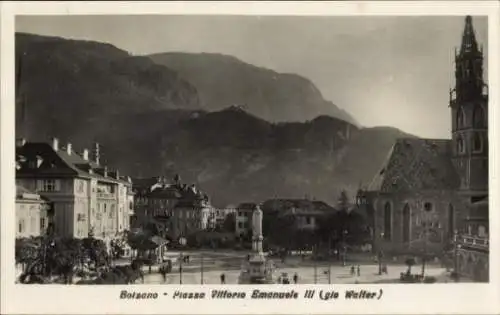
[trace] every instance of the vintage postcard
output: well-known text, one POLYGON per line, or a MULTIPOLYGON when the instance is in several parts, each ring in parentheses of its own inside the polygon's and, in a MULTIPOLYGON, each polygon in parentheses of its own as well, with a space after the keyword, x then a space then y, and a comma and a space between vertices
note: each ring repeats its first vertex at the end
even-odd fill
POLYGON ((1 194, 2 314, 265 314, 400 313, 491 314, 500 312, 498 208, 499 145, 499 5, 496 1, 472 2, 172 2, 1 2, 1 194))

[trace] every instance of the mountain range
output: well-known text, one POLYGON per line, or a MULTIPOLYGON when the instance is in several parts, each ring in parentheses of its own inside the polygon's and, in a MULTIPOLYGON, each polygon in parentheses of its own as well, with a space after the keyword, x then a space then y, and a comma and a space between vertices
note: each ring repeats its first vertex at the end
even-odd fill
POLYGON ((368 183, 379 170, 396 138, 412 136, 390 127, 362 128, 344 111, 323 99, 317 88, 308 80, 297 75, 279 73, 244 63, 233 57, 214 54, 167 53, 150 56, 134 56, 109 44, 16 33, 16 137, 26 137, 29 141, 47 141, 55 135, 63 142, 71 142, 76 150, 88 147, 95 141, 100 142, 103 161, 132 177, 163 176, 171 177, 179 173, 184 182, 196 184, 210 195, 215 205, 279 198, 314 198, 334 203, 342 189, 352 194, 360 185, 368 183))

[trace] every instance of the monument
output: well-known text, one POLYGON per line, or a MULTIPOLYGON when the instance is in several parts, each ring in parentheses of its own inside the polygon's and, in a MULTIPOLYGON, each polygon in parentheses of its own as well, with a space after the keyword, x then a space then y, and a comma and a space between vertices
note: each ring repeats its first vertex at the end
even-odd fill
POLYGON ((239 284, 270 284, 274 283, 273 276, 274 270, 274 266, 272 261, 266 258, 262 248, 262 243, 263 239, 262 232, 262 223, 263 213, 259 206, 257 205, 254 210, 252 216, 252 252, 247 256, 247 260, 243 264, 239 279, 239 284))

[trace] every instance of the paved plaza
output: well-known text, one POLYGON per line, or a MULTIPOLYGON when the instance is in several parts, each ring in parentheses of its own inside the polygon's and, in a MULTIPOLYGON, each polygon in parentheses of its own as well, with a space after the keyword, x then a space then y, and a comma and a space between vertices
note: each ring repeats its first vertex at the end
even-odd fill
MULTIPOLYGON (((316 283, 320 284, 337 283, 369 283, 397 281, 401 273, 406 271, 407 267, 403 265, 393 265, 388 267, 388 274, 378 275, 378 265, 361 265, 361 276, 351 276, 349 266, 343 267, 338 265, 329 267, 323 266, 315 268, 310 266, 304 267, 290 267, 280 268, 276 270, 276 278, 283 272, 288 273, 291 281, 294 274, 297 273, 299 277, 299 284, 312 284, 316 283), (328 276, 328 270, 331 270, 331 277, 328 276)), ((239 269, 227 270, 211 270, 203 272, 203 284, 220 284, 220 277, 221 273, 225 273, 226 284, 238 284, 239 269)), ((167 275, 167 279, 164 283, 162 277, 159 273, 145 274, 145 283, 150 284, 180 284, 180 275, 175 269, 174 272, 167 275)), ((182 272, 182 284, 201 284, 201 268, 197 271, 182 272)), ((432 266, 426 267, 426 276, 442 277, 446 271, 446 269, 432 266)), ((413 266, 414 273, 418 273, 420 270, 419 266, 413 266)))

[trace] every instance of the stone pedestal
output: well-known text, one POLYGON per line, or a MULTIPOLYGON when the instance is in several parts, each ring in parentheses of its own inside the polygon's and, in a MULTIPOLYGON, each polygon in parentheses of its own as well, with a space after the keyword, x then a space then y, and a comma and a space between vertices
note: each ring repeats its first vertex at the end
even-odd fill
POLYGON ((252 228, 253 232, 252 243, 252 251, 248 256, 248 260, 244 262, 242 268, 239 279, 239 284, 265 284, 274 283, 273 279, 274 267, 273 262, 265 257, 262 246, 263 239, 262 232, 262 212, 257 205, 253 213, 252 220, 252 228))

